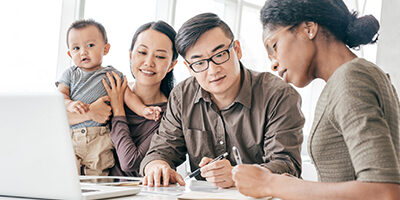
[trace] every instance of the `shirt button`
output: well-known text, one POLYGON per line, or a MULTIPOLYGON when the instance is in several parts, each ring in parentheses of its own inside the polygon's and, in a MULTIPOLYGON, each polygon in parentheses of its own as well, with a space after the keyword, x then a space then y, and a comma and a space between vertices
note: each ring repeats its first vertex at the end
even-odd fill
POLYGON ((81 133, 85 133, 86 132, 84 128, 83 130, 82 128, 81 133))
POLYGON ((219 144, 222 145, 225 143, 222 141, 220 141, 219 144))

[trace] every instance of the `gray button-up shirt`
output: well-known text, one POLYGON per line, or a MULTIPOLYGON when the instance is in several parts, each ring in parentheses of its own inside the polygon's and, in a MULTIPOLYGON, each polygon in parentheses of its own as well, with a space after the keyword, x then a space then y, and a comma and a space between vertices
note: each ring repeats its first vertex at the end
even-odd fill
POLYGON ((221 110, 213 102, 209 93, 202 89, 196 80, 192 77, 185 80, 175 87, 170 95, 166 112, 162 119, 158 132, 153 137, 147 154, 141 164, 140 171, 143 176, 145 166, 152 160, 165 160, 173 169, 185 160, 185 154, 188 153, 192 172, 199 167, 200 160, 204 157, 214 158, 226 152, 230 153, 228 158, 232 165, 236 164, 231 150, 234 145, 238 148, 244 164, 260 164, 268 168, 275 173, 288 173, 300 177, 301 169, 301 161, 300 152, 303 139, 302 130, 304 123, 304 118, 301 111, 301 99, 298 93, 290 86, 277 77, 267 72, 255 72, 241 66, 241 85, 238 95, 232 104, 226 108, 221 110))

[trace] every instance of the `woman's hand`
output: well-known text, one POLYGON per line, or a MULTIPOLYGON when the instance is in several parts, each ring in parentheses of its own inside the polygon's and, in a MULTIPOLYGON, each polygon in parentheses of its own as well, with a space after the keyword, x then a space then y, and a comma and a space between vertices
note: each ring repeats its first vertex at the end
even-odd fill
POLYGON ((110 102, 113 112, 114 116, 125 116, 124 105, 124 96, 125 90, 127 87, 127 80, 125 76, 121 84, 121 77, 116 73, 111 71, 112 75, 108 73, 108 71, 106 75, 110 83, 110 87, 107 83, 105 79, 102 80, 103 85, 106 90, 108 95, 110 98, 110 102))
POLYGON ((235 166, 232 170, 232 177, 239 192, 245 195, 257 198, 271 196, 268 185, 268 178, 273 174, 265 168, 255 165, 251 165, 243 164, 235 166))

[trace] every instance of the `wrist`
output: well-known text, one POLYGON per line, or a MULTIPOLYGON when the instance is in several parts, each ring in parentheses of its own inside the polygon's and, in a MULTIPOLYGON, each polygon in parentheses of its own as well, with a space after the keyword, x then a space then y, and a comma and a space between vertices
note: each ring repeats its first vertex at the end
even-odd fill
POLYGON ((83 114, 82 115, 85 121, 92 120, 93 120, 91 113, 91 110, 89 110, 89 111, 83 114))
POLYGON ((279 188, 279 179, 282 175, 271 173, 262 180, 264 180, 262 186, 263 184, 264 192, 264 196, 277 196, 276 194, 276 190, 273 188, 276 188, 276 185, 278 185, 278 190, 279 188))
POLYGON ((127 115, 125 113, 124 105, 123 101, 121 102, 120 102, 116 104, 113 105, 113 103, 111 106, 113 114, 113 116, 123 116, 127 115))
POLYGON ((147 106, 144 105, 143 104, 139 110, 140 110, 140 114, 143 118, 147 113, 146 110, 147 106))
POLYGON ((64 101, 65 105, 68 105, 72 102, 74 102, 70 99, 65 99, 64 101))
POLYGON ((113 112, 113 116, 126 116, 125 111, 124 109, 114 109, 113 112))

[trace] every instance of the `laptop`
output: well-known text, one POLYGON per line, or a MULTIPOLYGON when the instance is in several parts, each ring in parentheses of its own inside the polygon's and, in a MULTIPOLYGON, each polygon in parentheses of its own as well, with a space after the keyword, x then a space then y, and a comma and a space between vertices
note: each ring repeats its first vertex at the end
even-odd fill
POLYGON ((105 186, 82 184, 80 182, 75 159, 63 97, 57 90, 53 92, 45 93, 24 94, 18 93, 0 93, 0 196, 26 197, 35 198, 64 199, 93 199, 106 198, 136 194, 140 192, 140 188, 136 187, 105 186))

